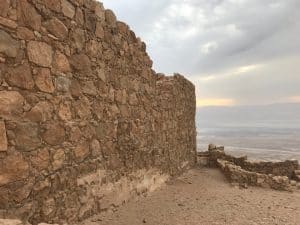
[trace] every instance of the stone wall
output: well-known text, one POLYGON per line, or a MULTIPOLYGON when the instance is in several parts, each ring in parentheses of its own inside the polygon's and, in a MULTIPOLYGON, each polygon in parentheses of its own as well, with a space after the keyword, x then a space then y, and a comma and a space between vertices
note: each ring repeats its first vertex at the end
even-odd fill
POLYGON ((298 176, 300 166, 298 160, 289 160, 282 162, 258 162, 248 161, 246 156, 240 157, 236 157, 225 153, 223 146, 218 147, 212 144, 210 144, 207 152, 199 152, 197 157, 198 159, 198 165, 203 166, 216 167, 220 168, 225 175, 231 183, 238 184, 243 187, 247 187, 248 185, 255 186, 266 187, 278 190, 282 190, 291 191, 297 187, 300 187, 300 183, 296 183, 300 180, 298 176))
POLYGON ((195 163, 196 158, 195 101, 194 85, 178 74, 171 77, 166 77, 152 70, 152 62, 146 52, 146 45, 122 22, 117 21, 112 11, 104 9, 101 3, 91 0, 0 0, 0 200, 0 217, 29 219, 32 223, 42 222, 76 221, 106 209, 122 204, 135 195, 154 190, 165 182, 171 176, 176 175, 195 163))

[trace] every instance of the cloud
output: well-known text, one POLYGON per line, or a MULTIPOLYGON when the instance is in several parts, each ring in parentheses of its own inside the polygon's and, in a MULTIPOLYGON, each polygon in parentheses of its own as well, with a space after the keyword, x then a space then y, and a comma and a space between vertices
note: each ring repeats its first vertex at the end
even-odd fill
POLYGON ((298 65, 300 56, 300 42, 298 41, 300 33, 300 0, 209 0, 154 0, 150 1, 132 0, 121 1, 117 0, 104 0, 104 5, 114 10, 120 20, 127 22, 131 27, 147 44, 147 50, 154 62, 154 69, 160 72, 169 73, 178 72, 183 74, 196 83, 197 94, 203 98, 236 99, 236 104, 249 104, 273 102, 281 98, 300 95, 295 89, 296 85, 300 86, 298 65), (211 90, 212 86, 217 87, 219 90, 211 90))

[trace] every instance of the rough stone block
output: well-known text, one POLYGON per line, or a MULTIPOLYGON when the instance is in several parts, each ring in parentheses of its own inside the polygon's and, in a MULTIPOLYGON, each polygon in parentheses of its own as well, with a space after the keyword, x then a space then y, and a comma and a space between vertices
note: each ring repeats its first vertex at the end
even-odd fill
POLYGON ((43 42, 34 41, 30 41, 27 46, 27 52, 29 60, 34 63, 40 66, 46 67, 50 67, 52 64, 52 54, 53 54, 51 46, 43 42))
POLYGON ((0 119, 0 152, 7 151, 8 145, 6 131, 5 125, 4 121, 1 121, 0 119))
POLYGON ((11 37, 8 33, 2 30, 0 30, 0 52, 3 53, 9 57, 16 57, 20 48, 20 43, 16 40, 11 37))

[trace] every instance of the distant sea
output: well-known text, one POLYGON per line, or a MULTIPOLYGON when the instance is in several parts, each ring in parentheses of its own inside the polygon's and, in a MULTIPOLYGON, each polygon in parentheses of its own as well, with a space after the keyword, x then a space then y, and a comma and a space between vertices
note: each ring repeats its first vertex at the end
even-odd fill
POLYGON ((276 105, 272 107, 268 106, 269 112, 261 105, 258 110, 257 107, 238 108, 234 107, 227 108, 219 107, 215 107, 198 109, 197 114, 197 145, 198 151, 203 151, 207 150, 208 144, 212 143, 225 146, 225 151, 231 154, 238 156, 247 155, 250 160, 268 160, 275 161, 291 159, 296 159, 300 161, 300 118, 300 112, 297 104, 296 110, 292 106, 292 112, 289 111, 290 115, 287 119, 287 112, 288 108, 276 105), (282 110, 283 107, 284 117, 275 110, 282 110), (259 114, 260 110, 266 113, 259 114), (256 111, 251 113, 252 109, 256 111))

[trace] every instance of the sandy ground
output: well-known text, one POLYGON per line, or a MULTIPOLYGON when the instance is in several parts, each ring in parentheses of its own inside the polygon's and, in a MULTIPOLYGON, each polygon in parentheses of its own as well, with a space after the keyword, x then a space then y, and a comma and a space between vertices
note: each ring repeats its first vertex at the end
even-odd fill
POLYGON ((238 225, 254 225, 258 224, 281 225, 300 225, 300 190, 294 193, 274 191, 274 190, 251 187, 247 189, 242 189, 233 186, 227 182, 222 174, 217 169, 193 169, 160 189, 146 196, 141 196, 118 208, 113 212, 108 212, 96 216, 80 224, 87 225, 192 225, 215 225, 219 224, 238 225))

